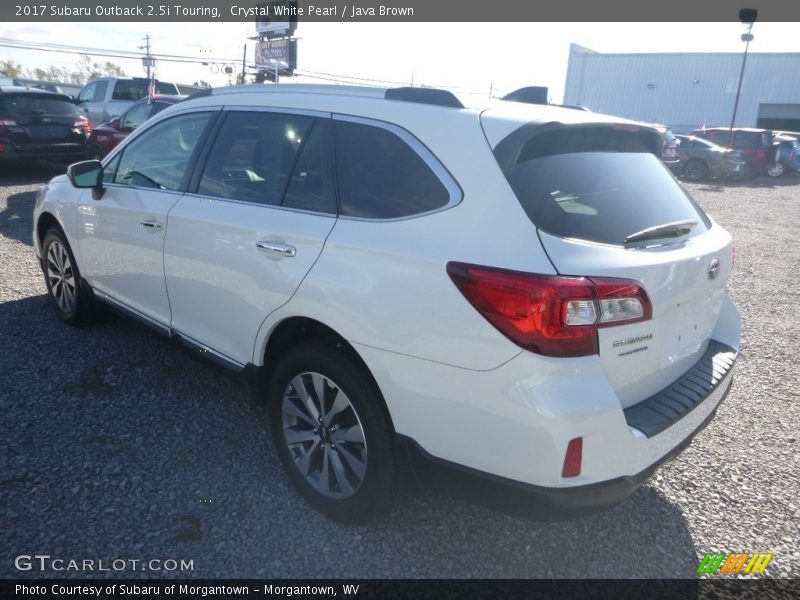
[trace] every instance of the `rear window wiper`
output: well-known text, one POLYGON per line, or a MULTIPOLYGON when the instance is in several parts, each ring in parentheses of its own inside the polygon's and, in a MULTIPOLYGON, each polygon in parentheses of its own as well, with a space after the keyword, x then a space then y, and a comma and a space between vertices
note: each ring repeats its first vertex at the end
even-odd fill
POLYGON ((687 234, 697 225, 697 221, 687 220, 683 220, 647 228, 629 235, 624 240, 624 244, 652 239, 671 237, 677 237, 687 234))

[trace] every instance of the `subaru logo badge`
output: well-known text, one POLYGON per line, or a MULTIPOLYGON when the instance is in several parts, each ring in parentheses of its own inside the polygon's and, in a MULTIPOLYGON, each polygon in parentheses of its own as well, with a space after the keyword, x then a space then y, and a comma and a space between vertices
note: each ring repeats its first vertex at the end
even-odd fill
POLYGON ((709 264, 707 272, 707 275, 710 280, 716 279, 719 274, 720 268, 720 263, 718 259, 713 259, 709 264))

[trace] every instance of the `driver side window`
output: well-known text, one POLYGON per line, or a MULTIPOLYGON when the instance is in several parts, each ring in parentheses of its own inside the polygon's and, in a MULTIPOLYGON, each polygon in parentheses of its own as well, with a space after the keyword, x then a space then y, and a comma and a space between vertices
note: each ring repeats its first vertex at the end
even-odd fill
POLYGON ((120 125, 123 128, 135 129, 145 121, 150 115, 154 105, 150 103, 143 103, 132 108, 122 117, 120 125))
POLYGON ((190 159, 208 124, 212 113, 200 112, 181 115, 163 121, 150 128, 132 142, 125 148, 114 175, 113 184, 173 191, 179 190, 190 163, 190 159))

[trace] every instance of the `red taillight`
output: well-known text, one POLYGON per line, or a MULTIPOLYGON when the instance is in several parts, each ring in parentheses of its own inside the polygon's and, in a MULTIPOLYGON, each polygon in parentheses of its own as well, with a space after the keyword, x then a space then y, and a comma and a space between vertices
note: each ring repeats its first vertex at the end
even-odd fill
POLYGON ((638 282, 622 279, 577 277, 534 274, 453 262, 447 264, 448 274, 467 300, 496 328, 514 342, 529 351, 548 356, 584 356, 598 353, 597 328, 631 323, 651 319, 652 307, 645 291, 638 282))
POLYGON ((82 115, 77 115, 74 120, 73 127, 80 130, 85 133, 91 133, 92 129, 92 125, 90 120, 88 116, 82 115))
POLYGON ((582 462, 582 437, 571 439, 568 445, 562 469, 562 478, 573 477, 580 475, 582 462))

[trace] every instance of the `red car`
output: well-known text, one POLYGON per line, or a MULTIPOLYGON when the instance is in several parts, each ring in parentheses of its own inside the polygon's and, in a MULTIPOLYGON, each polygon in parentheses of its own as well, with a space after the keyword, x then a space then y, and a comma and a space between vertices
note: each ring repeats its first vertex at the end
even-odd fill
POLYGON ((87 142, 88 153, 91 158, 101 159, 106 155, 132 132, 149 118, 165 108, 179 102, 187 96, 179 95, 156 95, 151 99, 145 98, 135 103, 124 113, 108 122, 94 128, 87 142))
POLYGON ((775 152, 770 152, 773 148, 773 132, 770 130, 747 128, 714 127, 693 130, 690 135, 704 138, 718 145, 735 150, 745 159, 749 176, 755 177, 764 173, 775 161, 775 152))

